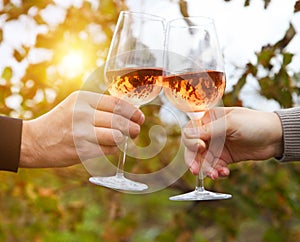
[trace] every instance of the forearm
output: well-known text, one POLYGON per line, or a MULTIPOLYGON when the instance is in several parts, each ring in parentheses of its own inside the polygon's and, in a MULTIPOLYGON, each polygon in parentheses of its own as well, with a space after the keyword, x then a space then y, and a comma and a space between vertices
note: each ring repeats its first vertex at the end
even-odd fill
POLYGON ((38 164, 39 144, 40 142, 44 141, 37 136, 42 129, 42 127, 36 126, 35 128, 35 120, 25 120, 24 122, 23 120, 22 136, 22 140, 20 152, 20 160, 19 167, 27 168, 30 167, 35 167, 37 162, 38 164))
POLYGON ((22 129, 22 120, 18 119, 0 116, 0 132, 1 136, 0 141, 0 170, 4 170, 8 171, 17 172, 19 166, 20 154, 21 145, 22 129))
POLYGON ((283 152, 282 157, 279 157, 280 161, 284 162, 293 161, 300 161, 300 108, 290 108, 292 109, 288 109, 276 111, 276 113, 279 117, 281 122, 283 133, 283 152))

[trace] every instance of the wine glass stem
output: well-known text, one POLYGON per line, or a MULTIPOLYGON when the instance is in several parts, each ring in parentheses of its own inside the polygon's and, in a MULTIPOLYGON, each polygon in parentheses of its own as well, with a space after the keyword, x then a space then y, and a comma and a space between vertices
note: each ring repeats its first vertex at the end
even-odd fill
MULTIPOLYGON (((126 160, 126 156, 128 145, 128 136, 125 136, 124 144, 123 148, 123 152, 121 152, 119 157, 117 169, 116 176, 120 177, 124 177, 124 167, 126 160)), ((137 108, 141 107, 138 105, 137 105, 133 105, 137 108)))
POLYGON ((126 136, 124 141, 123 152, 121 152, 119 157, 117 169, 116 176, 123 177, 124 175, 124 166, 126 159, 126 155, 128 144, 128 137, 126 136))
POLYGON ((201 165, 199 173, 196 180, 196 191, 200 191, 201 192, 205 191, 204 184, 204 178, 203 174, 202 165, 201 165))
MULTIPOLYGON (((199 173, 196 180, 196 186, 195 190, 200 192, 204 192, 205 191, 204 184, 204 180, 203 167, 201 162, 199 173)), ((190 118, 192 122, 193 127, 197 127, 201 125, 202 125, 202 123, 201 119, 204 113, 202 112, 196 112, 194 113, 188 113, 188 115, 190 118)))

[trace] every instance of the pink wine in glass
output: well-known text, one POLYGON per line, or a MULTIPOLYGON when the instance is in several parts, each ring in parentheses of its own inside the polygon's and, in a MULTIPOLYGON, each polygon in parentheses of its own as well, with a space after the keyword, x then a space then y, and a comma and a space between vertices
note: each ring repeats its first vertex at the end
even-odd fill
POLYGON ((140 106, 149 102, 153 100, 160 92, 162 87, 160 83, 161 78, 163 70, 158 68, 123 68, 125 69, 114 70, 110 70, 106 72, 106 76, 111 84, 108 90, 112 96, 114 96, 122 98, 136 106, 140 106))
POLYGON ((209 71, 194 72, 190 72, 181 74, 166 76, 163 80, 163 85, 165 88, 165 94, 169 100, 174 106, 183 111, 189 113, 196 112, 200 112, 209 108, 215 105, 221 99, 224 92, 226 80, 225 79, 225 73, 217 71, 209 71))

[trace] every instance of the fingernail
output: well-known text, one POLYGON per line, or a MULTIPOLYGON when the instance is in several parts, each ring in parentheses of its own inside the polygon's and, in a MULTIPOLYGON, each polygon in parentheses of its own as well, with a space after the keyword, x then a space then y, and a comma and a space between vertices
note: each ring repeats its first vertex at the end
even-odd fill
POLYGON ((145 120, 145 116, 143 112, 141 112, 141 116, 138 122, 140 123, 138 124, 143 124, 145 120))
POLYGON ((199 151, 202 150, 202 143, 200 141, 196 141, 198 142, 194 143, 194 147, 195 151, 199 151))
POLYGON ((228 176, 230 173, 229 169, 223 168, 222 170, 221 168, 220 174, 223 176, 228 176))
POLYGON ((131 128, 130 137, 133 138, 134 138, 138 136, 140 132, 140 125, 135 125, 131 128))
POLYGON ((202 140, 198 140, 197 144, 198 146, 197 145, 198 151, 205 151, 203 150, 207 149, 206 143, 202 140))
POLYGON ((215 172, 211 171, 207 173, 207 177, 208 175, 212 180, 216 180, 218 178, 218 174, 215 172))

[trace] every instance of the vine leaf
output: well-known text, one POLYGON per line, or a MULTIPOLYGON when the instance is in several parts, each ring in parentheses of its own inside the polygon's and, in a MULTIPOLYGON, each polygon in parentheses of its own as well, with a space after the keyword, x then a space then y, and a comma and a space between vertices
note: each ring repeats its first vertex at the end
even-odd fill
POLYGON ((11 67, 5 67, 2 73, 2 78, 6 80, 6 81, 10 81, 11 77, 12 79, 13 71, 11 67))
POLYGON ((180 11, 183 17, 187 17, 189 16, 188 11, 188 5, 186 1, 187 0, 180 0, 179 4, 180 8, 180 11))
POLYGON ((295 36, 296 35, 296 31, 293 25, 290 23, 289 29, 286 32, 284 37, 275 44, 275 48, 280 48, 278 49, 283 50, 291 41, 295 36))
POLYGON ((294 9, 295 14, 296 12, 300 11, 300 0, 296 1, 294 8, 294 9))

